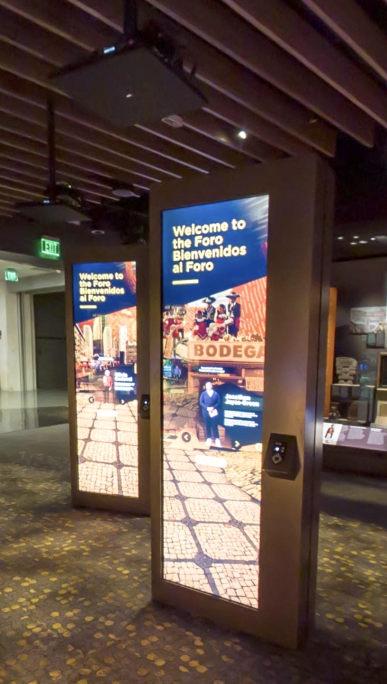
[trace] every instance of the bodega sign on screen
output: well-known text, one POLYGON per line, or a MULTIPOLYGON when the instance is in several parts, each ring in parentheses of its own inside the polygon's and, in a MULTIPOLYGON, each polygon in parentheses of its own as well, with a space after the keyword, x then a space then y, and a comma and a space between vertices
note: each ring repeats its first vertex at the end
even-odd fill
POLYGON ((188 361, 195 361, 232 360, 237 363, 240 362, 247 363, 251 362, 264 361, 265 347, 264 343, 260 342, 254 343, 250 342, 230 343, 225 342, 221 343, 193 342, 188 342, 188 361))

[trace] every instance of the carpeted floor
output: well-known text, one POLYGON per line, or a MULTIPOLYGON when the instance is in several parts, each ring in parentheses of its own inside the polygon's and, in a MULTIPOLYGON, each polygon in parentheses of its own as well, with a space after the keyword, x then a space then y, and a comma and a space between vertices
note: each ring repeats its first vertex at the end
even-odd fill
POLYGON ((152 603, 150 599, 150 523, 148 519, 71 508, 68 465, 67 425, 60 425, 0 437, 0 684, 94 684, 104 680, 107 684, 151 683, 156 684, 266 684, 385 683, 387 667, 387 552, 386 482, 329 475, 324 482, 320 537, 320 549, 316 630, 308 646, 302 652, 289 652, 246 636, 221 630, 209 623, 152 603))

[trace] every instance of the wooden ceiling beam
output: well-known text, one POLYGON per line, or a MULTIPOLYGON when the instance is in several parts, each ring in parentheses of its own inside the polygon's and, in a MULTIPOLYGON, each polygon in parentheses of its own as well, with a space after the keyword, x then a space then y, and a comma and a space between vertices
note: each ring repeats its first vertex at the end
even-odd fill
MULTIPOLYGON (((127 151, 127 158, 148 165, 162 174, 166 174, 177 178, 190 173, 208 173, 220 168, 221 162, 209 158, 205 158, 194 150, 182 149, 149 135, 136 127, 132 127, 126 132, 119 130, 100 119, 80 111, 73 102, 57 93, 56 100, 57 128, 59 128, 59 117, 62 117, 94 131, 113 138, 114 142, 110 141, 107 144, 109 149, 113 146, 116 150, 118 143, 125 144, 127 151), (133 146, 130 151, 128 145, 133 146)), ((46 110, 46 92, 40 78, 36 78, 33 86, 30 82, 24 85, 17 84, 18 79, 23 79, 23 72, 21 66, 17 73, 7 73, 4 83, 0 84, 0 92, 25 102, 29 102, 42 109, 46 110)), ((7 54, 3 54, 0 42, 0 69, 7 71, 7 54)))
MULTIPOLYGON (((23 201, 23 197, 22 199, 17 193, 15 194, 12 188, 6 187, 4 188, 0 183, 0 199, 13 202, 12 203, 12 207, 16 201, 23 201)), ((28 199, 24 200, 28 202, 28 199)))
MULTIPOLYGON (((158 144, 157 150, 154 149, 154 140, 140 133, 134 128, 128 129, 127 135, 121 131, 115 130, 106 122, 96 121, 83 112, 80 112, 74 104, 62 96, 57 91, 58 113, 107 133, 113 135, 119 139, 128 140, 142 149, 149 150, 149 144, 152 151, 156 151, 162 155, 198 170, 202 171, 203 161, 197 155, 205 156, 210 162, 204 163, 206 172, 219 169, 218 164, 230 166, 229 158, 231 153, 221 145, 219 145, 217 154, 208 154, 206 150, 208 143, 197 135, 192 136, 192 145, 182 144, 184 151, 178 151, 169 145, 158 144), (201 146, 205 150, 202 155, 201 146)), ((8 67, 10 72, 4 71, 4 77, 0 82, 0 91, 15 96, 25 102, 31 102, 42 108, 46 108, 46 95, 42 88, 46 86, 50 88, 50 82, 46 83, 48 76, 48 69, 35 61, 35 65, 29 64, 29 81, 23 81, 24 72, 23 67, 24 61, 19 55, 19 61, 13 56, 10 64, 7 50, 0 44, 0 67, 5 71, 8 67)), ((173 143, 170 137, 164 136, 166 141, 173 143)), ((2 27, 0 22, 0 40, 1 42, 2 27)), ((17 46, 24 50, 24 43, 17 46)), ((147 131, 146 127, 140 127, 141 131, 147 131)), ((45 58, 44 54, 39 56, 45 58)))
MULTIPOLYGON (((87 157, 78 156, 75 151, 57 150, 56 157, 58 164, 63 164, 64 169, 74 170, 88 173, 97 174, 103 178, 115 180, 115 179, 132 184, 140 189, 148 190, 151 184, 149 181, 129 172, 127 169, 107 164, 100 160, 91 160, 87 157)), ((47 167, 48 150, 44 142, 40 142, 26 138, 10 130, 9 123, 2 121, 0 116, 0 153, 10 159, 15 159, 33 166, 36 160, 39 165, 43 163, 47 167)))
POLYGON ((0 7, 0 41, 1 41, 22 50, 31 56, 58 68, 68 63, 74 62, 82 58, 86 52, 75 45, 67 40, 46 30, 40 26, 32 23, 26 19, 0 7))
MULTIPOLYGON (((190 133, 199 133, 204 136, 212 142, 216 142, 228 147, 233 151, 245 154, 244 164, 254 161, 266 161, 281 158, 285 155, 278 148, 268 145, 265 141, 257 139, 253 134, 249 140, 243 141, 238 138, 237 134, 239 131, 224 124, 217 123, 217 136, 213 136, 213 129, 212 118, 205 114, 204 109, 191 115, 194 117, 198 114, 202 123, 202 127, 197 127, 189 129, 183 128, 183 132, 190 133)), ((180 117, 185 125, 190 120, 191 114, 180 117)))
MULTIPOLYGON (((32 189, 46 191, 48 184, 48 176, 45 174, 35 173, 34 177, 30 174, 19 170, 16 171, 3 166, 0 159, 0 182, 9 181, 19 184, 21 188, 27 190, 32 189)), ((87 181, 80 181, 75 184, 77 189, 85 194, 94 198, 105 198, 113 201, 114 197, 109 188, 100 188, 90 187, 87 181)), ((58 170, 57 174, 58 182, 68 183, 73 184, 72 179, 69 175, 58 170)))
POLYGON ((307 146, 296 140, 286 132, 281 130, 276 126, 258 116, 250 110, 243 107, 239 106, 224 95, 208 86, 202 85, 203 93, 208 97, 208 102, 202 109, 233 125, 240 129, 249 131, 250 135, 262 140, 274 143, 275 139, 275 146, 284 152, 291 155, 299 155, 307 151, 307 146))
POLYGON ((167 140, 174 144, 190 148, 196 147, 197 151, 204 155, 217 160, 225 166, 231 168, 245 165, 248 161, 244 150, 237 151, 225 146, 222 142, 213 141, 201 134, 200 136, 195 132, 191 131, 184 127, 174 128, 162 123, 154 125, 146 126, 137 126, 149 133, 167 140))
MULTIPOLYGON (((336 148, 336 131, 322 120, 318 120, 305 108, 255 75, 247 71, 240 65, 209 45, 144 2, 139 2, 139 20, 141 25, 153 18, 160 22, 167 31, 177 39, 178 43, 185 42, 187 46, 185 57, 187 68, 191 69, 193 61, 197 68, 196 75, 199 80, 210 85, 263 118, 277 125, 291 135, 333 158, 336 148)), ((103 0, 66 0, 80 9, 118 31, 122 31, 122 0, 111 0, 108 4, 103 0)), ((273 141, 273 130, 270 140, 273 141)))
POLYGON ((382 88, 337 47, 324 37, 294 10, 281 0, 222 0, 222 2, 293 57, 353 103, 380 124, 387 128, 387 100, 386 95, 382 88))
POLYGON ((372 146, 374 139, 374 125, 371 118, 359 109, 307 68, 289 55, 265 36, 255 30, 242 19, 232 14, 230 8, 204 0, 183 3, 179 0, 145 0, 158 9, 242 65, 292 97, 331 123, 367 146, 372 146))
POLYGON ((31 198, 43 197, 44 193, 43 191, 28 189, 28 190, 20 186, 17 182, 9 180, 0 179, 0 190, 4 196, 4 193, 9 191, 10 195, 14 197, 19 197, 19 201, 27 201, 31 198))
MULTIPOLYGON (((199 161, 196 153, 187 152, 185 147, 184 152, 180 152, 178 161, 198 171, 210 172, 219 168, 218 161, 208 157, 211 161, 202 170, 203 160, 199 161)), ((138 130, 131 129, 128 135, 131 142, 149 152, 149 145, 155 144, 143 130, 142 136, 138 130)), ((278 147, 291 154, 298 154, 301 148, 289 136, 278 131, 278 147)), ((34 83, 41 85, 48 79, 47 66, 39 64, 30 64, 30 77, 34 83)), ((63 108, 62 112, 81 123, 86 125, 86 115, 79 113, 74 105, 65 98, 60 98, 63 108)), ((274 126, 260 126, 261 137, 266 143, 276 147, 277 140, 275 134, 276 130, 274 126), (265 140, 263 133, 269 131, 269 138, 265 140)), ((106 122, 96 123, 88 117, 87 122, 90 126, 94 124, 95 130, 102 130, 121 139, 126 137, 120 132, 112 131, 106 122)), ((157 152, 166 158, 170 158, 174 151, 169 144, 163 145, 159 140, 157 152)), ((14 57, 11 66, 13 73, 18 72, 21 76, 23 73, 22 66, 16 66, 14 57)), ((2 53, 0 44, 0 65, 6 69, 7 54, 2 53)), ((38 103, 37 96, 33 96, 34 103, 45 107, 45 96, 42 92, 38 103)), ((29 89, 33 91, 33 86, 29 85, 29 89)), ((265 150, 262 157, 265 158, 265 150)))
MULTIPOLYGON (((141 126, 135 127, 150 133, 160 133, 159 137, 163 138, 172 144, 179 145, 205 157, 209 158, 224 166, 238 166, 246 162, 243 152, 237 153, 232 151, 221 144, 210 143, 204 136, 193 134, 182 135, 177 129, 172 129, 165 124, 150 124, 151 128, 147 126, 141 126)), ((31 83, 26 82, 13 74, 4 71, 0 73, 0 93, 10 96, 28 104, 33 104, 37 107, 46 110, 46 95, 44 90, 31 83)), ((67 106, 68 102, 57 95, 56 106, 58 115, 73 120, 84 121, 84 115, 76 112, 74 105, 67 106)), ((129 133, 133 134, 134 129, 131 128, 129 133)), ((149 146, 151 138, 146 144, 149 146)), ((177 150, 174 159, 179 153, 177 150)), ((150 147, 154 149, 154 143, 150 147)), ((120 137, 125 137, 122 133, 120 137)))
MULTIPOLYGON (((97 133, 92 131, 86 133, 84 129, 67 120, 58 118, 56 128, 57 137, 61 135, 76 142, 67 142, 68 148, 76 152, 81 149, 86 151, 89 146, 91 157, 93 148, 101 150, 130 162, 130 171, 137 170, 140 175, 151 180, 157 180, 162 178, 162 174, 177 177, 181 177, 177 172, 177 167, 168 160, 162 160, 163 171, 154 168, 156 155, 150 154, 146 156, 146 162, 140 162, 129 155, 132 149, 113 140, 107 140, 97 133)), ((42 142, 45 140, 46 128, 46 115, 44 111, 38 108, 23 106, 16 100, 0 93, 0 112, 10 120, 12 116, 23 121, 23 135, 42 142)), ((14 122, 11 126, 11 132, 18 132, 14 122)))
POLYGON ((86 19, 83 13, 75 7, 71 7, 61 0, 49 1, 41 0, 0 0, 0 6, 58 36, 89 52, 111 44, 115 41, 117 34, 109 28, 95 21, 90 17, 86 19))
POLYGON ((6 181, 10 181, 16 183, 16 184, 21 183, 21 189, 26 189, 28 192, 31 187, 31 191, 38 190, 44 190, 48 185, 47 179, 40 179, 38 175, 33 179, 30 177, 26 177, 26 178, 22 175, 13 171, 5 170, 0 168, 0 182, 6 181))
POLYGON ((104 24, 113 30, 121 33, 123 29, 123 0, 109 0, 107 3, 106 0, 67 0, 68 3, 84 12, 90 16, 104 24))
POLYGON ((335 157, 337 132, 334 128, 280 91, 275 88, 225 55, 207 45, 200 39, 193 37, 189 41, 189 53, 194 63, 188 62, 188 67, 197 66, 196 77, 202 83, 206 84, 257 115, 275 125, 290 136, 331 157, 335 157))
MULTIPOLYGON (((183 117, 184 126, 192 131, 200 131, 211 140, 220 141, 234 150, 239 150, 242 144, 250 144, 254 145, 254 140, 241 141, 236 135, 236 127, 224 121, 221 121, 205 111, 199 111, 183 117)), ((279 151, 277 159, 283 156, 279 151)))
MULTIPOLYGON (((13 156, 8 150, 8 155, 4 154, 3 150, 0 142, 0 169, 3 171, 9 171, 24 177, 35 179, 37 178, 48 183, 48 164, 41 159, 34 157, 34 163, 21 161, 17 154, 13 156)), ((61 182, 65 182, 76 186, 78 180, 82 182, 86 185, 90 184, 97 191, 104 192, 111 189, 111 183, 106 179, 96 181, 96 176, 91 177, 87 177, 78 173, 57 161, 56 168, 57 175, 61 182)))
POLYGON ((361 58, 378 73, 380 77, 387 81, 387 36, 369 17, 357 3, 352 0, 302 0, 303 4, 315 14, 361 58))
POLYGON ((40 87, 65 95, 49 81, 49 76, 53 70, 49 65, 33 56, 20 49, 13 46, 11 51, 8 45, 4 42, 0 40, 0 68, 31 83, 41 86, 40 87))
POLYGON ((8 200, 2 197, 0 199, 0 205, 7 206, 7 205, 12 206, 13 206, 13 202, 12 201, 8 199, 8 200))

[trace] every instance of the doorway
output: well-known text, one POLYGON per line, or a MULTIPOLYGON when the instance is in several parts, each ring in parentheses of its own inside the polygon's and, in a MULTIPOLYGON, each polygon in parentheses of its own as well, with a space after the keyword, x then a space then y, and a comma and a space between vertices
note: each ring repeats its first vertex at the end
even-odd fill
POLYGON ((34 295, 35 340, 36 350, 36 379, 38 391, 62 391, 67 389, 66 350, 65 307, 64 292, 53 292, 34 295))

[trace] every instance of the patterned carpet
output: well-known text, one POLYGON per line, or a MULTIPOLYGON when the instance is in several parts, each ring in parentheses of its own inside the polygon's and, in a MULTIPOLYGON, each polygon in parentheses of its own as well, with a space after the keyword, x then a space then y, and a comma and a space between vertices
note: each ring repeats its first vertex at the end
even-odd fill
POLYGON ((230 633, 201 620, 193 620, 187 615, 150 602, 150 523, 148 519, 71 509, 68 482, 67 425, 2 436, 0 443, 1 481, 0 488, 0 684, 99 684, 128 684, 140 682, 147 684, 313 684, 386 683, 387 659, 387 518, 381 506, 377 517, 378 498, 376 494, 360 506, 361 520, 356 518, 356 500, 348 503, 349 516, 345 517, 334 494, 341 487, 331 479, 324 497, 321 530, 316 631, 307 647, 302 652, 288 652, 243 635, 230 633), (378 523, 364 522, 366 510, 374 511, 371 516, 378 523))

